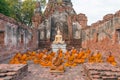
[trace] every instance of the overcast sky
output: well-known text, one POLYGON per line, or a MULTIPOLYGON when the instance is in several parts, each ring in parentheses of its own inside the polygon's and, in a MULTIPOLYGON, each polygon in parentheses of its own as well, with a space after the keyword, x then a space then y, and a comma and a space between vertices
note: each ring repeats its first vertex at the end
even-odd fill
POLYGON ((120 10, 120 0, 72 0, 73 4, 73 6, 76 12, 78 13, 82 13, 86 14, 86 15, 88 18, 88 24, 90 25, 92 23, 96 22, 98 20, 102 19, 104 15, 108 14, 109 13, 114 13, 119 10, 120 10))

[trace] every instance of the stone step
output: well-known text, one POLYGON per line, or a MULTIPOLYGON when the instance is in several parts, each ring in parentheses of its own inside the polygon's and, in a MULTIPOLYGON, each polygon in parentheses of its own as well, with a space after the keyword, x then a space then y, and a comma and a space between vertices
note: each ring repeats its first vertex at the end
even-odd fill
POLYGON ((26 64, 0 64, 0 80, 17 80, 25 76, 25 75, 28 71, 28 65, 26 64))
POLYGON ((119 67, 111 66, 110 64, 106 63, 98 63, 92 64, 86 63, 83 65, 84 71, 87 75, 89 79, 90 77, 91 80, 95 80, 93 79, 98 80, 96 79, 100 80, 98 79, 107 80, 118 80, 118 77, 120 77, 120 71, 119 67))

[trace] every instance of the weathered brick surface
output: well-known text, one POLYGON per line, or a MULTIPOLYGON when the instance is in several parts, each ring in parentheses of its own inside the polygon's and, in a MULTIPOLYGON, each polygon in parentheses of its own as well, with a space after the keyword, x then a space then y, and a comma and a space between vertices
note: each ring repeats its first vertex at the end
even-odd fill
POLYGON ((114 14, 108 14, 103 17, 103 20, 100 20, 92 24, 89 28, 83 29, 83 31, 82 36, 83 34, 82 41, 82 47, 85 48, 89 47, 93 52, 97 49, 98 50, 105 55, 110 51, 112 52, 114 56, 118 55, 120 52, 120 39, 118 35, 120 34, 120 25, 119 27, 120 21, 120 10, 118 11, 114 14))
POLYGON ((119 71, 120 73, 120 68, 109 65, 111 64, 106 63, 92 64, 86 63, 83 65, 84 69, 84 70, 88 77, 89 78, 92 80, 96 79, 94 80, 98 79, 99 80, 99 79, 106 80, 118 80, 118 78, 120 75, 119 71))
POLYGON ((26 75, 24 74, 27 74, 28 70, 28 65, 18 64, 13 64, 15 65, 9 64, 0 64, 0 80, 17 80, 22 78, 26 75))
POLYGON ((37 34, 37 30, 33 29, 32 29, 29 27, 25 25, 20 23, 21 22, 18 22, 12 18, 11 18, 0 13, 0 62, 6 60, 4 59, 8 59, 9 56, 13 54, 12 53, 20 52, 28 49, 34 50, 34 49, 38 48, 38 44, 37 41, 38 43, 37 39, 38 41, 37 36, 38 36, 37 34), (34 46, 31 46, 32 45, 34 46))

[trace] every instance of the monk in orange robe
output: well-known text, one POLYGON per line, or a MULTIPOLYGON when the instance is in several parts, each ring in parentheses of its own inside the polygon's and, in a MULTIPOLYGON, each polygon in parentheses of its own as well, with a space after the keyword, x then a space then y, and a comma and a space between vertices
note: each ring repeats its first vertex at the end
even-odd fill
POLYGON ((72 53, 71 51, 70 56, 68 56, 67 61, 64 65, 67 67, 74 67, 78 65, 74 62, 74 60, 75 58, 73 54, 72 53))
POLYGON ((103 60, 102 59, 102 55, 98 50, 97 53, 95 56, 95 62, 101 63, 103 60))
POLYGON ((39 59, 43 59, 41 58, 46 54, 44 52, 40 52, 38 56, 39 59))
POLYGON ((86 54, 85 56, 86 53, 82 50, 84 49, 80 49, 80 51, 76 58, 75 57, 75 62, 78 64, 84 63, 86 58, 86 54))
POLYGON ((20 60, 19 60, 21 57, 22 56, 20 52, 16 54, 15 55, 9 62, 9 64, 20 64, 20 60))
POLYGON ((95 61, 95 57, 93 52, 89 58, 89 63, 94 63, 95 61))
POLYGON ((91 51, 88 47, 87 50, 86 49, 85 53, 87 59, 90 55, 91 51))
POLYGON ((117 64, 117 62, 116 62, 114 57, 110 51, 110 54, 107 59, 106 61, 114 66, 118 65, 117 64))
POLYGON ((21 56, 22 56, 20 52, 18 53, 13 57, 17 58, 21 58, 21 56))
POLYGON ((72 46, 71 53, 73 54, 77 53, 77 50, 73 47, 72 46))
POLYGON ((91 51, 88 47, 86 51, 89 55, 91 52, 91 51))
POLYGON ((29 52, 28 56, 28 60, 33 60, 36 56, 36 52, 34 50, 33 52, 29 52))
POLYGON ((70 55, 69 51, 67 50, 64 55, 64 59, 67 59, 70 55))
POLYGON ((14 58, 10 60, 9 64, 21 64, 19 59, 18 58, 14 58))
POLYGON ((55 56, 55 52, 51 51, 50 54, 53 58, 55 56))
POLYGON ((64 68, 63 62, 62 58, 58 56, 58 54, 56 54, 56 55, 53 59, 52 61, 52 65, 50 67, 50 72, 55 72, 53 71, 60 72, 64 72, 65 69, 64 68))
POLYGON ((45 54, 40 61, 40 65, 44 66, 42 67, 47 67, 51 66, 52 62, 49 60, 48 55, 45 54))
POLYGON ((63 58, 61 57, 63 57, 63 53, 62 49, 59 49, 57 53, 59 57, 63 58))
POLYGON ((26 58, 27 58, 25 54, 17 53, 9 62, 9 64, 26 64, 27 62, 26 63, 26 58))
POLYGON ((22 60, 25 61, 27 60, 27 55, 25 54, 24 53, 21 57, 22 60))

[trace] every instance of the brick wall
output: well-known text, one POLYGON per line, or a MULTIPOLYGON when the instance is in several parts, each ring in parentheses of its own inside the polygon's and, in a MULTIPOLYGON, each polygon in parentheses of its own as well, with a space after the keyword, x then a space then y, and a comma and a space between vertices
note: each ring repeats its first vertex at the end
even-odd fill
POLYGON ((82 32, 82 47, 85 48, 89 47, 90 48, 94 51, 97 49, 103 52, 104 53, 108 53, 108 51, 112 51, 113 55, 114 53, 115 55, 120 53, 120 42, 119 44, 120 40, 119 36, 120 34, 120 11, 118 11, 114 14, 108 14, 103 17, 103 20, 100 20, 95 23, 94 23, 89 27, 83 29, 82 32))

